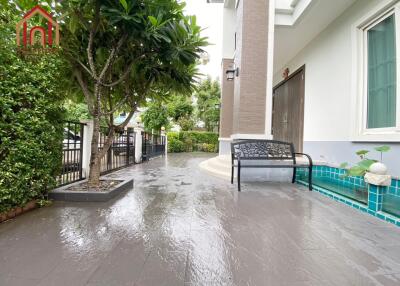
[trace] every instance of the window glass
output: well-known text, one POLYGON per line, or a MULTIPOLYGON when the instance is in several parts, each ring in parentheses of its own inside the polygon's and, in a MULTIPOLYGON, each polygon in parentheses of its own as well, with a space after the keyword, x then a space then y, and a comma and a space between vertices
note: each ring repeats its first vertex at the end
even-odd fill
POLYGON ((392 15, 368 30, 367 34, 368 40, 368 93, 367 128, 375 128, 396 127, 396 52, 395 29, 395 16, 392 15))

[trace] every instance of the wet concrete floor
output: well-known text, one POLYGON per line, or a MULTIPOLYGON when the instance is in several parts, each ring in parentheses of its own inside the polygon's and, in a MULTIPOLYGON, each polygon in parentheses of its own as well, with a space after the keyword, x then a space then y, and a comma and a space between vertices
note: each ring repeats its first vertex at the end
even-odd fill
POLYGON ((133 285, 175 286, 182 285, 342 285, 400 285, 400 228, 396 227, 298 186, 287 183, 244 183, 242 193, 238 193, 234 185, 201 172, 198 167, 198 163, 210 156, 201 154, 178 154, 131 167, 110 175, 112 177, 135 177, 134 189, 107 203, 55 203, 51 206, 34 211, 0 225, 0 286, 37 285, 73 286, 86 285, 102 285, 106 286, 133 285))

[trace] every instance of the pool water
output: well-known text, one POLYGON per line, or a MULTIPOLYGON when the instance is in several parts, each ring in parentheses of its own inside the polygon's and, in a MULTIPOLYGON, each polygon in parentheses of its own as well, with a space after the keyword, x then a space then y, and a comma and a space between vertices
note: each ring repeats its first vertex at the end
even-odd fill
MULTIPOLYGON (((355 177, 345 176, 346 171, 344 169, 327 166, 313 166, 313 186, 318 188, 316 190, 328 195, 323 190, 329 191, 330 192, 329 196, 334 198, 336 200, 340 200, 351 206, 355 207, 371 214, 375 216, 400 226, 400 180, 395 178, 391 180, 391 185, 387 187, 383 187, 379 189, 379 194, 376 196, 376 190, 368 197, 368 184, 365 182, 363 177, 355 177), (333 193, 341 196, 343 198, 334 195, 333 193)), ((306 169, 298 168, 296 175, 296 179, 306 184, 308 183, 308 170, 306 169)))
MULTIPOLYGON (((363 204, 368 204, 368 191, 367 187, 364 183, 360 185, 353 184, 345 180, 338 179, 327 176, 313 175, 313 185, 317 186, 338 194, 356 201, 363 204)), ((308 177, 305 173, 301 173, 298 179, 308 183, 308 177)))
POLYGON ((397 217, 400 217, 400 196, 388 193, 383 196, 383 201, 382 210, 387 213, 388 213, 397 217))

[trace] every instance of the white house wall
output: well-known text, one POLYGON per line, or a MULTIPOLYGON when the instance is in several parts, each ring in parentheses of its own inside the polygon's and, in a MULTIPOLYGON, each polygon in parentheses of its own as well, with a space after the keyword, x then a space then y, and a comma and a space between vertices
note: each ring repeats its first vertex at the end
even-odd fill
MULTIPOLYGON (((351 122, 351 113, 355 112, 351 107, 352 85, 352 36, 354 24, 382 2, 381 0, 359 0, 331 24, 295 57, 282 67, 281 71, 287 67, 292 72, 305 64, 305 107, 304 130, 304 151, 311 154, 317 160, 324 160, 336 165, 346 161, 354 162, 358 158, 353 154, 357 150, 367 148, 371 149, 375 146, 380 146, 384 143, 357 143, 351 142, 352 133, 351 122)), ((393 175, 400 176, 400 143, 389 143, 392 148, 391 155, 384 156, 384 161, 393 175)), ((281 72, 274 75, 274 86, 282 80, 281 72)))
POLYGON ((227 8, 223 9, 223 32, 224 30, 223 37, 223 59, 233 59, 235 51, 235 42, 236 20, 236 10, 233 6, 232 8, 227 8))

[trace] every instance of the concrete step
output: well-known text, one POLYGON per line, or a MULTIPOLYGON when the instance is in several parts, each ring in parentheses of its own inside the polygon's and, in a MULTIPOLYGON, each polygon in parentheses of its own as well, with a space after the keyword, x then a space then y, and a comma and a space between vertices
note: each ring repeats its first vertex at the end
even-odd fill
POLYGON ((231 173, 231 169, 230 158, 226 156, 218 156, 205 161, 204 161, 199 165, 201 169, 209 174, 226 180, 230 180, 231 173), (226 160, 229 159, 229 161, 226 160), (219 158, 222 157, 224 158, 219 158))
POLYGON ((230 171, 231 165, 230 159, 228 160, 225 159, 227 158, 220 158, 220 156, 213 158, 210 160, 208 160, 208 162, 209 166, 215 169, 218 169, 230 171))
MULTIPOLYGON (((226 180, 230 180, 231 174, 231 159, 230 155, 221 155, 204 161, 199 165, 201 169, 209 174, 226 180)), ((301 158, 299 156, 296 160, 298 164, 307 164, 308 162, 309 161, 305 158, 301 158)), ((275 178, 276 176, 277 170, 270 169, 274 171, 268 171, 271 172, 275 172, 275 178)), ((287 176, 288 170, 286 173, 282 175, 282 176, 286 178, 287 176)), ((318 162, 314 162, 314 164, 321 164, 321 162, 317 161, 318 162)), ((287 169, 282 169, 285 170, 287 169)))

